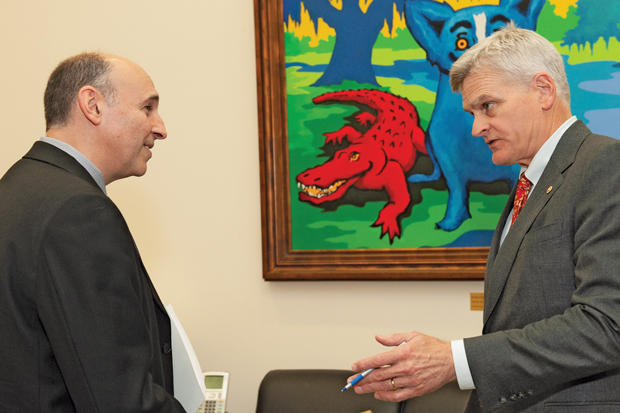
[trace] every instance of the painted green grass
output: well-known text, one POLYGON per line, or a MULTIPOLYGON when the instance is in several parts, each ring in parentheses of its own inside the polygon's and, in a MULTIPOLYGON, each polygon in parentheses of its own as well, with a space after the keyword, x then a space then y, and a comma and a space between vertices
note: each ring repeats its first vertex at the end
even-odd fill
POLYGON ((380 239, 381 231, 380 227, 371 227, 386 202, 369 202, 363 207, 343 205, 333 212, 323 212, 321 209, 299 201, 293 197, 292 208, 296 212, 292 221, 293 237, 293 249, 299 250, 316 249, 369 249, 438 247, 452 242, 468 231, 478 229, 494 230, 502 209, 507 199, 507 195, 488 195, 472 192, 470 196, 470 210, 473 218, 464 222, 459 229, 451 232, 435 229, 435 223, 441 220, 445 213, 445 205, 447 201, 447 191, 436 191, 432 189, 422 189, 423 202, 413 207, 411 215, 403 219, 401 223, 403 230, 402 238, 396 238, 391 246, 387 235, 380 239))

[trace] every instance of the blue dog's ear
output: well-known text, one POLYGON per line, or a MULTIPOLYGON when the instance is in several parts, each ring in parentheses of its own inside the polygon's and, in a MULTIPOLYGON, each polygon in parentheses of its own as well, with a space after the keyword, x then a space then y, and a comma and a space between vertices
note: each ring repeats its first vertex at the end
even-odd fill
POLYGON ((407 0, 405 3, 405 15, 407 25, 414 38, 422 48, 426 51, 428 60, 433 64, 437 65, 440 58, 440 52, 446 48, 440 43, 440 35, 447 20, 452 17, 454 12, 450 6, 446 3, 439 3, 433 0, 407 0))
POLYGON ((520 22, 515 20, 515 22, 519 27, 532 30, 535 30, 538 17, 547 0, 505 0, 501 2, 501 7, 508 9, 512 9, 520 13, 524 21, 520 22))

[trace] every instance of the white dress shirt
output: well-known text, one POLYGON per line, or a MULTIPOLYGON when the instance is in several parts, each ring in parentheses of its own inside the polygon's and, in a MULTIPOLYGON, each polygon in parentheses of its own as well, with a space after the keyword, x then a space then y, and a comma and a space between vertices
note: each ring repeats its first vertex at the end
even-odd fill
MULTIPOLYGON (((535 155, 528 167, 522 167, 521 170, 532 183, 531 194, 540 178, 561 138, 569 127, 577 120, 575 116, 572 116, 559 127, 553 134, 543 145, 535 155)), ((453 358, 459 387, 463 390, 475 389, 475 386, 468 363, 463 340, 456 340, 451 342, 453 358)), ((513 212, 511 209, 504 226, 500 242, 502 244, 510 229, 513 212)))

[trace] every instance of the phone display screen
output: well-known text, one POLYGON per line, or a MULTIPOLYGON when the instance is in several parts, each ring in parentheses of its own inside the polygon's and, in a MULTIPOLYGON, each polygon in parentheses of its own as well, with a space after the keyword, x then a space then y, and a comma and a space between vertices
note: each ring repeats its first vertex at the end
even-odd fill
POLYGON ((222 376, 205 376, 204 379, 205 383, 205 387, 208 389, 222 389, 223 387, 223 383, 224 377, 222 376))

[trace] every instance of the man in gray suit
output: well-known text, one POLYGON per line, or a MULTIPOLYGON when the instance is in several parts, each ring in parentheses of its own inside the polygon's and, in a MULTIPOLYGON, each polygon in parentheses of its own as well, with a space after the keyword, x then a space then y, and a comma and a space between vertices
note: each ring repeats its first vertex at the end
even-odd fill
POLYGON ((507 165, 518 163, 522 168, 522 176, 502 214, 492 242, 486 270, 483 335, 450 343, 415 332, 376 337, 383 345, 392 346, 408 342, 397 349, 361 360, 353 365, 355 371, 379 367, 355 388, 358 393, 374 392, 381 400, 398 401, 428 393, 455 379, 463 389, 473 389, 466 412, 620 412, 620 152, 620 141, 594 134, 570 113, 570 96, 562 58, 551 43, 536 33, 510 25, 475 45, 457 60, 451 70, 451 83, 454 91, 461 91, 464 110, 474 115, 472 134, 483 138, 493 153, 493 163, 507 165))
POLYGON ((173 388, 170 320, 147 274, 128 227, 117 207, 106 195, 106 185, 120 178, 143 175, 156 140, 166 139, 166 130, 158 111, 159 96, 149 76, 136 64, 120 57, 88 53, 72 57, 60 63, 50 77, 44 97, 47 132, 25 156, 9 169, 0 181, 0 346, 0 412, 185 412, 173 395, 173 388))

